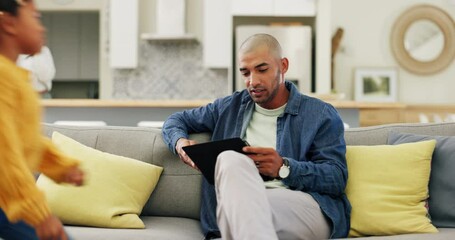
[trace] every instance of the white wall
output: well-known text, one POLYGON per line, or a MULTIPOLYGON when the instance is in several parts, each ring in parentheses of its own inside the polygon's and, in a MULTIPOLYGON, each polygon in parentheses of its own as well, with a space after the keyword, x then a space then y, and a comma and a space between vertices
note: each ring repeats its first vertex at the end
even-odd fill
POLYGON ((454 92, 455 86, 455 61, 446 69, 434 75, 422 76, 416 75, 400 68, 391 51, 390 44, 390 33, 395 20, 400 14, 413 5, 424 3, 435 5, 449 13, 455 19, 455 5, 450 4, 448 0, 332 0, 332 26, 333 34, 339 26, 344 29, 344 35, 341 44, 341 50, 337 53, 335 65, 336 91, 346 93, 347 98, 352 99, 354 94, 354 68, 359 67, 398 67, 398 101, 408 103, 455 103, 455 96, 454 92))

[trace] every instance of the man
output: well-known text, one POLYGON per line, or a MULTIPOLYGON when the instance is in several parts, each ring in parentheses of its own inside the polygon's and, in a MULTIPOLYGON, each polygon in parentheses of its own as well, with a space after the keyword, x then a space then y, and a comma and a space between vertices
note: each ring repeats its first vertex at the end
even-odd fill
POLYGON ((350 205, 344 193, 347 180, 346 152, 343 124, 336 110, 330 105, 319 100, 300 94, 295 86, 283 79, 289 64, 288 59, 282 57, 281 47, 274 37, 264 34, 250 36, 239 48, 239 68, 246 85, 246 89, 202 107, 174 114, 169 117, 163 127, 163 136, 170 149, 178 154, 186 164, 196 167, 181 148, 196 143, 188 139, 188 134, 198 132, 212 132, 212 140, 240 137, 248 141, 252 147, 244 147, 245 155, 231 151, 222 152, 218 157, 215 173, 215 186, 210 185, 204 178, 202 188, 201 224, 206 238, 217 237, 219 231, 224 239, 317 239, 345 237, 349 231, 350 205), (264 183, 258 173, 275 179, 264 183))
POLYGON ((65 182, 80 186, 83 182, 84 175, 79 166, 79 161, 62 155, 52 143, 41 135, 40 123, 41 111, 37 97, 30 83, 29 72, 15 65, 19 54, 26 54, 33 55, 40 51, 44 41, 45 30, 39 21, 40 15, 33 0, 0 0, 0 156, 0 239, 10 240, 23 239, 31 240, 40 239, 69 239, 60 220, 52 214, 43 193, 36 186, 33 172, 39 171, 57 182, 65 182))

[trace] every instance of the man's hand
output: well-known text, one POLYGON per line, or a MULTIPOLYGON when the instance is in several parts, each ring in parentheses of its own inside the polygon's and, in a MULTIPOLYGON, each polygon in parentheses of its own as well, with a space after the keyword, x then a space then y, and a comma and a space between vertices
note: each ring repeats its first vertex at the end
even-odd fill
POLYGON ((38 225, 35 228, 36 233, 39 239, 42 240, 67 240, 68 238, 64 230, 63 226, 61 222, 56 216, 52 215, 51 215, 43 221, 38 225))
POLYGON ((247 146, 242 149, 254 162, 259 171, 262 175, 269 176, 274 178, 278 177, 278 173, 280 168, 283 164, 283 160, 282 158, 275 149, 271 148, 255 147, 247 146))
POLYGON ((189 157, 182 148, 183 147, 196 144, 196 142, 195 141, 183 138, 180 138, 177 142, 175 148, 180 158, 184 163, 197 170, 199 170, 192 160, 189 157))
POLYGON ((83 185, 84 179, 84 173, 80 168, 76 167, 72 167, 66 172, 64 177, 63 182, 69 183, 74 185, 79 186, 83 185))

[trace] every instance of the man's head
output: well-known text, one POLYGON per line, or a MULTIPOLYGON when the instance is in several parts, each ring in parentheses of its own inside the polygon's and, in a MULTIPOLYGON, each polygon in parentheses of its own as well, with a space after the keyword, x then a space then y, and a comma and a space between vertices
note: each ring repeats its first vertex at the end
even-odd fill
POLYGON ((288 68, 289 63, 287 58, 282 58, 282 50, 280 44, 273 36, 266 34, 257 34, 248 38, 239 48, 239 70, 245 83, 250 95, 254 101, 262 107, 269 109, 273 109, 281 106, 286 103, 289 95, 289 93, 284 84, 284 75, 288 68))
POLYGON ((20 54, 29 54, 31 55, 39 52, 44 42, 44 36, 45 30, 40 21, 41 14, 37 10, 33 1, 34 0, 0 0, 0 46, 8 51, 11 55, 20 54))

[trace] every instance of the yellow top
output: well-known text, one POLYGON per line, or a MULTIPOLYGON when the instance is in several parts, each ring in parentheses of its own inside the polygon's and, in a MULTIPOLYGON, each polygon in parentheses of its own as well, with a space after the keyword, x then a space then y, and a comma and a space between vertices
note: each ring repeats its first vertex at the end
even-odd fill
POLYGON ((42 136, 40 127, 41 113, 37 94, 32 88, 27 71, 18 67, 10 60, 0 54, 0 207, 11 222, 22 220, 31 225, 37 225, 50 215, 50 211, 43 193, 36 187, 33 173, 38 170, 57 182, 61 182, 65 173, 69 168, 77 165, 78 161, 63 156, 48 139, 42 136))

